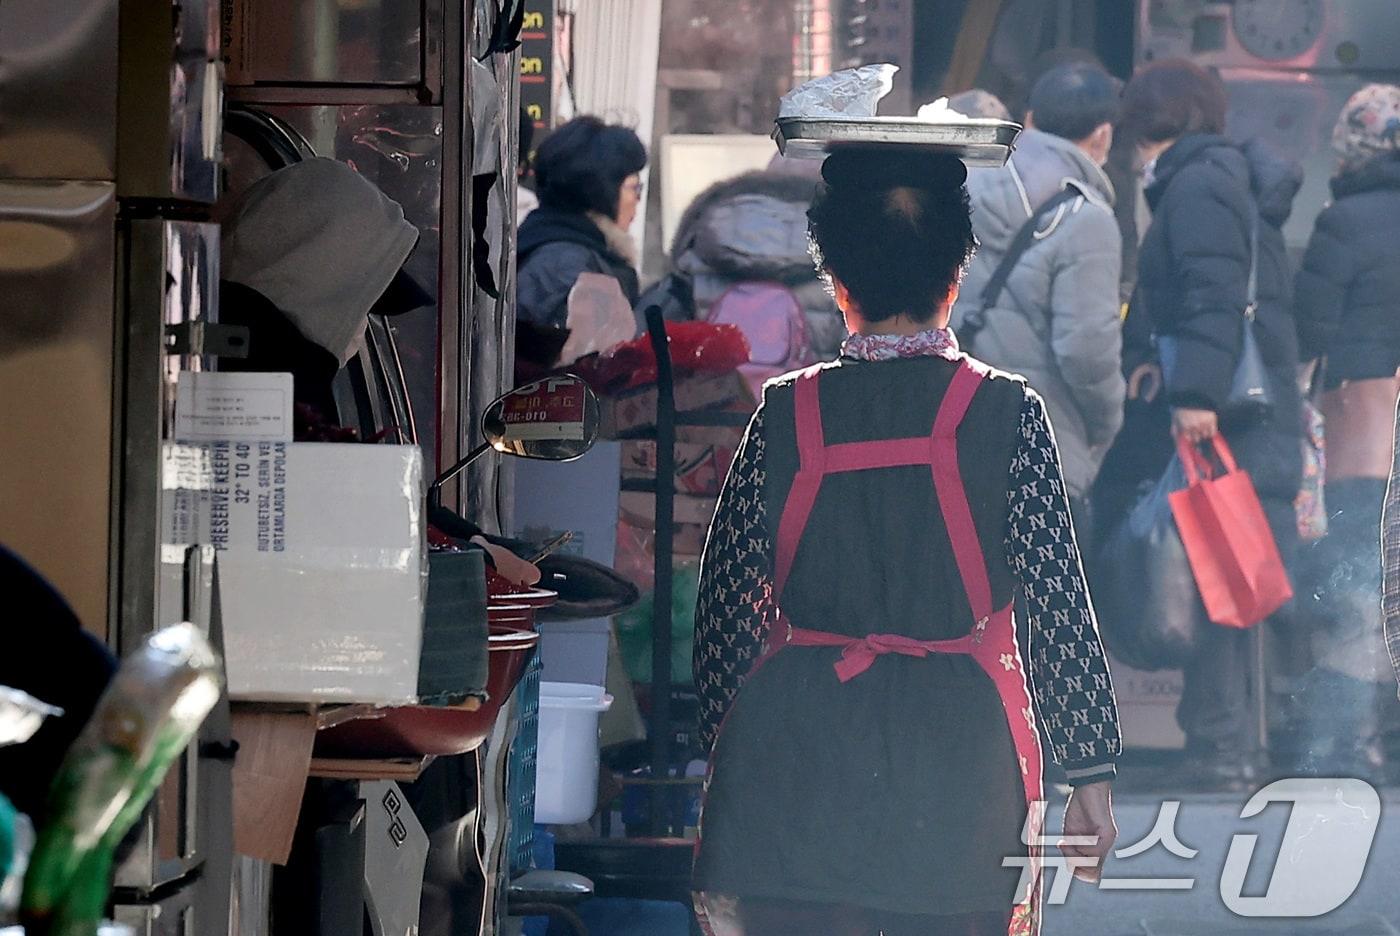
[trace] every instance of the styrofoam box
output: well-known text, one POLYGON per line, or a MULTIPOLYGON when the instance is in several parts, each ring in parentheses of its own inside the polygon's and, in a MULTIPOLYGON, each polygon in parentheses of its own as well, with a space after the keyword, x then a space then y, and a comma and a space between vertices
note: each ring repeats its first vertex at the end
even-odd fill
POLYGON ((404 704, 416 698, 426 582, 422 455, 416 446, 314 443, 216 442, 197 444, 167 444, 164 449, 162 513, 164 541, 174 560, 184 549, 177 544, 208 543, 218 550, 220 592, 229 693, 232 698, 273 701, 404 704))

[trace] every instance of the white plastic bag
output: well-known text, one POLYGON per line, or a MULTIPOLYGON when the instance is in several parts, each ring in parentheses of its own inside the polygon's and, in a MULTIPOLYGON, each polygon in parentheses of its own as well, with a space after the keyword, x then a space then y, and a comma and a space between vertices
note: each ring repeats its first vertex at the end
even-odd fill
POLYGON ((891 64, 872 64, 841 71, 807 82, 785 95, 780 102, 779 119, 792 117, 815 118, 843 117, 848 118, 868 118, 876 116, 878 102, 892 89, 893 77, 899 67, 891 64))

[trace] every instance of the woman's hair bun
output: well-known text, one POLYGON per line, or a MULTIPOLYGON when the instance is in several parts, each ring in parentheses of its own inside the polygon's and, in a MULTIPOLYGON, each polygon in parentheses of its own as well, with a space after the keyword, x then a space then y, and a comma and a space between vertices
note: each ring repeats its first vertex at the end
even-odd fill
POLYGON ((822 164, 822 176, 827 185, 835 192, 880 192, 899 187, 909 187, 933 192, 955 190, 966 182, 967 170, 960 158, 944 152, 901 146, 847 146, 834 149, 822 164))

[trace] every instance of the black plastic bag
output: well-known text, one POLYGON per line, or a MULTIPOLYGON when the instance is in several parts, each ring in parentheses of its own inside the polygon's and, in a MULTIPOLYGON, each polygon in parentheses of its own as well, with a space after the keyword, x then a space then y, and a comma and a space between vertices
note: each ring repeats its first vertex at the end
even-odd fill
POLYGON ((1172 458, 1158 483, 1141 498, 1126 517, 1111 532, 1101 549, 1093 595, 1103 637, 1112 655, 1129 666, 1147 671, 1182 667, 1194 653, 1202 629, 1210 626, 1169 504, 1168 495, 1187 486, 1180 460, 1172 458))

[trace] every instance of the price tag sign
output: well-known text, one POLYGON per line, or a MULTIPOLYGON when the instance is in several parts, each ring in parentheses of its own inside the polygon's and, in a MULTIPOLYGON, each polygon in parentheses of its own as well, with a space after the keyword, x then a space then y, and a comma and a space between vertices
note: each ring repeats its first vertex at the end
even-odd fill
POLYGON ((574 379, 546 379, 518 389, 506 397, 503 411, 504 437, 506 441, 541 441, 552 440, 585 441, 586 385, 574 379))

